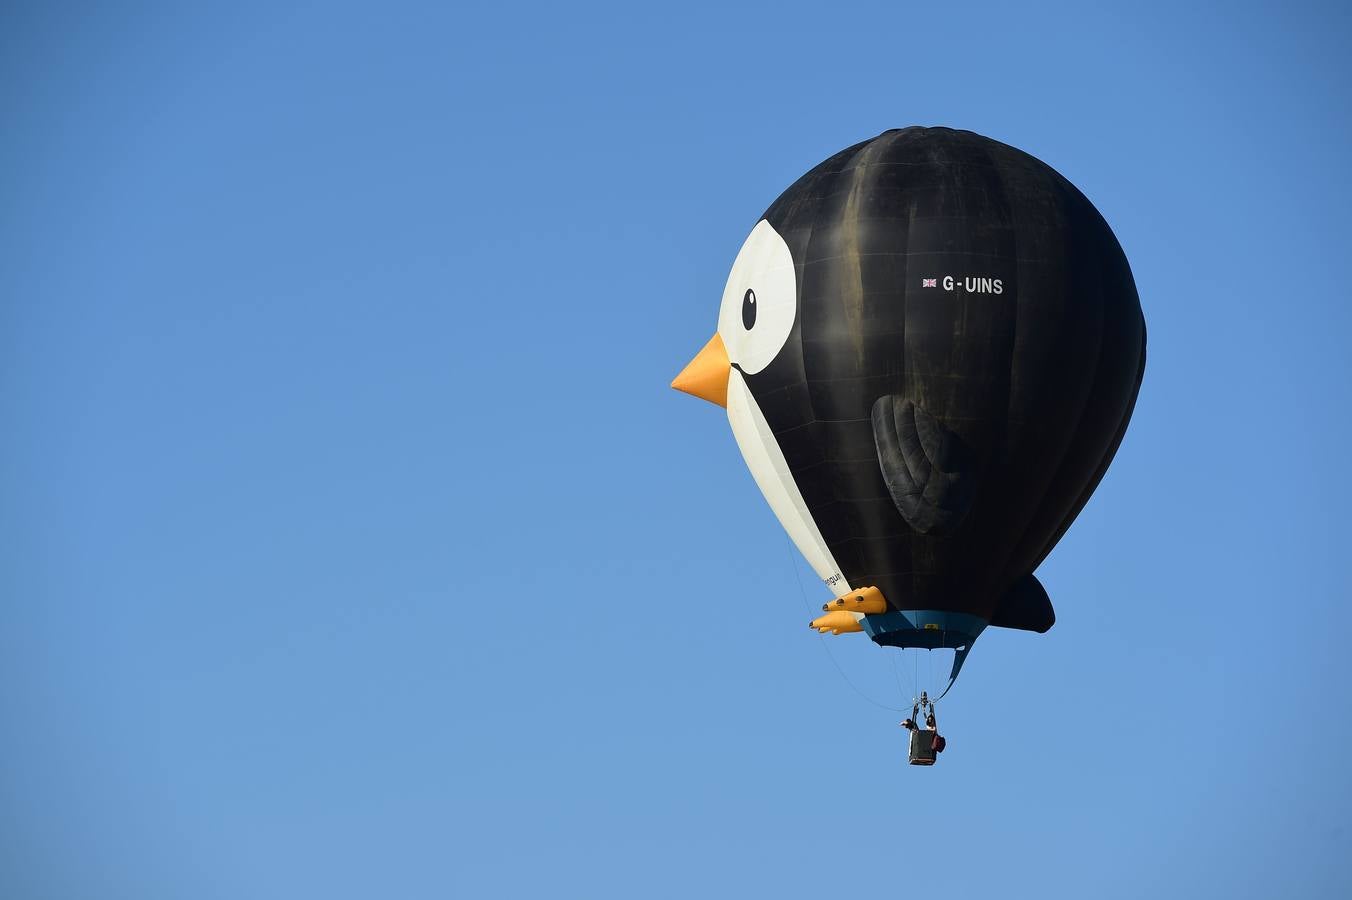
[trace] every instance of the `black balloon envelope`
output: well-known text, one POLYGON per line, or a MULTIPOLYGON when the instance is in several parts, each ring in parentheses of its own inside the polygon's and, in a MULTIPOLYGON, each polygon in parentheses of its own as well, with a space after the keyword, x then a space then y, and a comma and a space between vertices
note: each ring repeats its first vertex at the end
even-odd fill
POLYGON ((738 445, 760 489, 798 548, 837 598, 813 625, 823 632, 864 631, 882 646, 959 648, 953 674, 986 625, 1045 632, 1055 622, 1051 602, 1033 573, 1083 507, 1118 449, 1136 400, 1145 364, 1146 329, 1129 265, 1110 228, 1089 201, 1054 169, 1020 150, 970 132, 911 126, 850 146, 809 171, 778 198, 755 225, 734 261, 723 295, 716 334, 672 385, 725 406, 738 445))

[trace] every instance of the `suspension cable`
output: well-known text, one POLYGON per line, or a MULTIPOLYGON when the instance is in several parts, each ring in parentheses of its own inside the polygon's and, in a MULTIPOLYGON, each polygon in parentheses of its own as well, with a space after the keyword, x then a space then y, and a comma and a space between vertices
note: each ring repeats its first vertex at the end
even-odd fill
MULTIPOLYGON (((816 632, 816 637, 833 666, 848 686, 860 697, 869 703, 880 708, 894 712, 904 712, 905 710, 880 703, 863 692, 847 675, 836 659, 829 645, 822 634, 816 632)), ((816 618, 808 601, 799 570, 792 543, 785 533, 788 550, 789 558, 805 609, 812 618, 816 618)))

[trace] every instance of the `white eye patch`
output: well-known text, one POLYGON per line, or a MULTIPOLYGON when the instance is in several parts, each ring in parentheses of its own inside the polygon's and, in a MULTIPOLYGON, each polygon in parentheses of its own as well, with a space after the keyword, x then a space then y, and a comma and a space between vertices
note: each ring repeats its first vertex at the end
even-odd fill
POLYGON ((720 309, 718 329, 731 361, 747 374, 756 374, 773 361, 788 339, 796 314, 796 279, 792 256, 786 243, 768 222, 761 220, 753 229, 735 259, 724 292, 720 309))

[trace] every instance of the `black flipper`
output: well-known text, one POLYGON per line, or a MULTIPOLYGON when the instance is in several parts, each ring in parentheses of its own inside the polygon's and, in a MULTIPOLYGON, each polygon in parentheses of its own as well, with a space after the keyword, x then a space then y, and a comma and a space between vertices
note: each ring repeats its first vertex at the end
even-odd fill
POLYGON ((878 457, 884 480, 895 505, 907 523, 919 533, 937 535, 949 534, 959 526, 969 510, 975 493, 975 479, 970 469, 970 455, 960 438, 933 416, 909 400, 896 395, 883 395, 872 406, 872 424, 878 457))
POLYGON ((1055 614, 1046 590, 1034 575, 1029 574, 1015 581, 1001 599, 989 624, 995 626, 1045 633, 1055 623, 1055 614))

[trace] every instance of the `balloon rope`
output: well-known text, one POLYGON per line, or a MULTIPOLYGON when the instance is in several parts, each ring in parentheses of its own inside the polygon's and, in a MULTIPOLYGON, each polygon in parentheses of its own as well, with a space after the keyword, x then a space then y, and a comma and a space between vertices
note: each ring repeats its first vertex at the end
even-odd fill
MULTIPOLYGON (((866 701, 880 708, 895 712, 903 712, 906 710, 888 706, 878 702, 867 695, 856 686, 846 674, 838 662, 822 634, 818 632, 816 635, 828 658, 842 679, 857 695, 866 701)), ((793 569, 805 610, 815 619, 802 582, 796 558, 793 553, 793 545, 789 541, 788 546, 789 559, 793 569)), ((786 542, 789 537, 785 534, 786 542)))
POLYGON ((900 698, 905 702, 906 698, 906 691, 901 678, 899 668, 897 664, 897 657, 902 655, 904 651, 899 648, 895 654, 889 654, 889 658, 894 676, 894 679, 898 688, 900 698))

